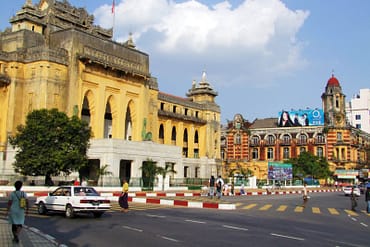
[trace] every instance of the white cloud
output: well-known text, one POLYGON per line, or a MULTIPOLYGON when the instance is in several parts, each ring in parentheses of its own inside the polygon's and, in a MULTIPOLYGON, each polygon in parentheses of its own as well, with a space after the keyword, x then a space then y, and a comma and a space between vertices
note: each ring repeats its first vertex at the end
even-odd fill
MULTIPOLYGON (((309 15, 309 11, 295 10, 290 10, 279 0, 246 0, 238 6, 233 6, 227 1, 220 2, 212 6, 208 6, 195 0, 184 1, 180 3, 166 0, 123 0, 116 4, 115 13, 115 39, 119 41, 126 41, 129 32, 133 32, 135 44, 146 44, 151 47, 150 54, 161 56, 176 56, 180 66, 186 64, 181 64, 181 60, 198 64, 200 71, 205 64, 209 67, 226 66, 233 75, 231 79, 224 74, 215 75, 219 80, 223 80, 229 84, 247 84, 251 85, 260 83, 270 84, 272 79, 300 68, 306 64, 305 59, 301 57, 301 50, 304 46, 297 38, 297 34, 309 15)), ((96 23, 105 27, 111 27, 114 20, 110 11, 111 6, 105 5, 95 10, 96 23)), ((148 47, 144 47, 144 51, 148 51, 148 47)), ((218 82, 221 87, 222 82, 218 82)), ((193 78, 187 78, 189 81, 193 78)))

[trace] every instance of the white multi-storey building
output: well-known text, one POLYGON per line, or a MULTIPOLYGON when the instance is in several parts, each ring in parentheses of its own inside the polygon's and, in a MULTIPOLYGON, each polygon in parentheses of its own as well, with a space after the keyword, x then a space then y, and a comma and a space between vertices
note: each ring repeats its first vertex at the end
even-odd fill
POLYGON ((348 120, 351 125, 368 133, 370 133, 370 89, 366 88, 368 89, 360 89, 360 93, 355 95, 354 96, 346 105, 346 112, 348 120))

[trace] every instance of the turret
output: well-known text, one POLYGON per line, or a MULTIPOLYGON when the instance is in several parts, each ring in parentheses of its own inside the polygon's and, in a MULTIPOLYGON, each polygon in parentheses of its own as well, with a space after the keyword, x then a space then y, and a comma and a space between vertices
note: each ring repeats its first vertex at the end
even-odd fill
POLYGON ((324 92, 321 97, 322 98, 323 108, 325 116, 325 125, 329 127, 342 127, 346 126, 345 109, 345 96, 342 92, 342 89, 339 82, 337 78, 333 75, 328 81, 324 92))

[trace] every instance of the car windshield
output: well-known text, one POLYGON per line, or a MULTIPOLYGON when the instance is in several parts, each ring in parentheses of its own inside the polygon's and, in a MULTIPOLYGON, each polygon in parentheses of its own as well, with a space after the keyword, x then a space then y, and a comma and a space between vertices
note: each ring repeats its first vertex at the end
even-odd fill
POLYGON ((99 194, 94 188, 90 187, 75 187, 74 190, 74 194, 77 196, 99 196, 99 194))

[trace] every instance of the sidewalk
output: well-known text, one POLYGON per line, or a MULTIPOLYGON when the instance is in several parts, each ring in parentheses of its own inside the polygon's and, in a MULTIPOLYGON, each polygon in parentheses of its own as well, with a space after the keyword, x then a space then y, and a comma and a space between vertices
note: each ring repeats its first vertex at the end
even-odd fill
POLYGON ((54 238, 41 232, 34 228, 24 225, 20 235, 20 242, 17 244, 13 242, 13 235, 11 231, 11 226, 5 219, 0 219, 0 246, 3 247, 19 246, 24 247, 54 247, 58 246, 61 247, 66 245, 59 245, 54 238))

